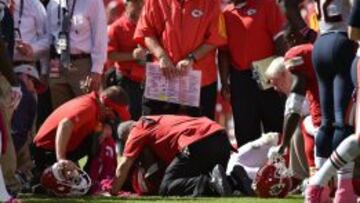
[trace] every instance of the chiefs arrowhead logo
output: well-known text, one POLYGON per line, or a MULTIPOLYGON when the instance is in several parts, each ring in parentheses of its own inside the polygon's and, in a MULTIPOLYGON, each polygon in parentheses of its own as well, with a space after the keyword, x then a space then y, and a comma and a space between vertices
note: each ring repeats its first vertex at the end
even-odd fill
POLYGON ((202 16, 204 14, 202 10, 198 9, 194 9, 191 13, 191 14, 194 18, 198 18, 202 16))
POLYGON ((257 9, 248 9, 247 11, 247 15, 250 16, 254 15, 254 13, 255 15, 257 11, 255 10, 257 9))

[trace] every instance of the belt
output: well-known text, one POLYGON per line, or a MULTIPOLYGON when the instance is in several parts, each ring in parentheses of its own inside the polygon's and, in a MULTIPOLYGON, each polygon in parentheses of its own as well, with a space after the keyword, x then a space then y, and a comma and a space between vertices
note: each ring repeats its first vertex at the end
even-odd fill
POLYGON ((71 60, 76 60, 88 58, 91 58, 91 55, 87 53, 82 53, 80 54, 71 54, 70 56, 71 60))
POLYGON ((346 32, 342 31, 330 31, 320 34, 320 36, 331 34, 339 34, 343 35, 347 37, 348 36, 346 32))
POLYGON ((13 66, 18 66, 26 64, 27 65, 35 65, 35 62, 33 61, 26 61, 18 60, 20 61, 15 61, 13 62, 13 66))
MULTIPOLYGON (((70 58, 72 61, 77 60, 88 58, 90 59, 91 57, 91 55, 87 53, 83 53, 79 54, 70 54, 70 58)), ((60 55, 56 55, 56 58, 60 58, 60 55)))

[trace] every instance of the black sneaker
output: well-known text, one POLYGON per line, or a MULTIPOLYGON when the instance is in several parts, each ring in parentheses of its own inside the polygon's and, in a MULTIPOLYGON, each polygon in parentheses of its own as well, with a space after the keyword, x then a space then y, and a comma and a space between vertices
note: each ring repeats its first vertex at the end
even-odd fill
POLYGON ((225 171, 225 170, 221 165, 217 164, 213 169, 210 175, 210 184, 211 188, 215 190, 220 196, 228 196, 232 194, 232 190, 227 178, 225 171))
POLYGON ((230 177, 234 185, 234 189, 238 190, 242 193, 247 196, 255 196, 255 193, 251 186, 252 185, 252 181, 247 174, 245 170, 242 166, 238 165, 235 165, 233 169, 231 173, 230 172, 230 177))

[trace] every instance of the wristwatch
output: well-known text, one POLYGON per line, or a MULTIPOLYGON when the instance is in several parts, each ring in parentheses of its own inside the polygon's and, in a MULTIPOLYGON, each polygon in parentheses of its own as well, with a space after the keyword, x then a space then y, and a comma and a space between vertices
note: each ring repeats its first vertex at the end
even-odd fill
POLYGON ((188 54, 187 58, 194 62, 196 62, 197 61, 195 56, 194 53, 192 53, 192 52, 188 54))

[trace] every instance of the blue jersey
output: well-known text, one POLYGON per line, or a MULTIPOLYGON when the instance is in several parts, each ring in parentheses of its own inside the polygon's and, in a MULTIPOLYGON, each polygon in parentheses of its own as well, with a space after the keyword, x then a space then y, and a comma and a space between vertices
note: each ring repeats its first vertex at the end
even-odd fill
POLYGON ((316 0, 317 6, 317 14, 319 21, 320 29, 320 33, 322 34, 330 32, 347 32, 348 21, 351 9, 351 5, 350 0, 316 0))

